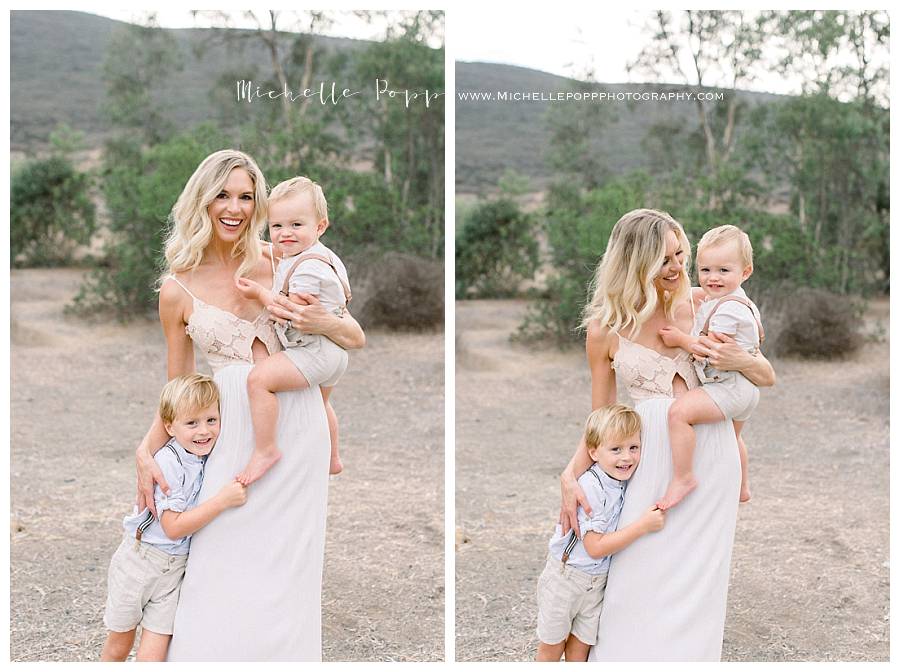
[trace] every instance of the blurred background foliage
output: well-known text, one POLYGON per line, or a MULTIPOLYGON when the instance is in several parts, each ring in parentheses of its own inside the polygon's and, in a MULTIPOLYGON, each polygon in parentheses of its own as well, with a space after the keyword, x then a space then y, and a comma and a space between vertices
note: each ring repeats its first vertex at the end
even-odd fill
MULTIPOLYGON (((545 174, 539 206, 520 203, 521 226, 513 236, 503 222, 518 222, 515 202, 498 212, 495 199, 502 189, 462 189, 481 193, 465 201, 466 215, 457 225, 457 299, 528 294, 534 299, 518 337, 564 345, 584 339, 578 327, 589 283, 616 220, 631 208, 650 207, 668 211, 681 222, 693 244, 710 227, 734 223, 748 233, 754 245, 755 271, 745 287, 752 298, 783 316, 826 295, 832 303, 852 305, 851 299, 889 292, 889 121, 887 68, 872 65, 888 61, 889 21, 884 11, 781 11, 753 12, 706 10, 653 13, 648 22, 646 43, 630 68, 659 82, 724 93, 724 100, 676 103, 638 103, 626 109, 607 104, 552 105, 543 119, 546 149, 543 160, 545 174), (798 96, 750 94, 740 88, 752 85, 761 65, 802 82, 798 96), (483 278, 469 267, 480 249, 502 249, 505 259, 529 259, 536 244, 542 249, 539 265, 518 264, 519 275, 510 275, 506 266, 483 265, 490 277, 483 278), (603 143, 621 134, 627 122, 631 141, 628 150, 604 151, 603 143), (537 290, 528 271, 533 267, 542 277, 537 290), (689 74, 681 68, 684 61, 694 65, 689 74), (798 297, 786 307, 785 294, 798 297), (715 77, 716 89, 707 85, 715 77)), ((785 339, 772 338, 768 352, 802 352, 801 339, 787 334, 785 339)), ((858 309, 832 311, 815 330, 834 329, 834 320, 852 322, 858 309)), ((457 133, 457 163, 472 160, 464 138, 457 133)), ((571 82, 573 90, 614 90, 599 83, 571 82)), ((856 339, 840 338, 832 355, 850 351, 856 339)), ((457 116, 466 124, 465 104, 459 102, 457 116)), ((782 319, 773 332, 792 328, 782 319)))
MULTIPOLYGON (((60 68, 78 70, 76 84, 103 95, 85 97, 73 89, 69 108, 27 110, 13 104, 12 134, 13 156, 11 220, 12 262, 14 266, 81 263, 92 268, 73 308, 83 314, 113 314, 123 319, 156 309, 155 285, 162 267, 162 244, 170 210, 191 173, 208 153, 227 147, 241 148, 257 160, 270 186, 300 173, 324 185, 331 223, 325 242, 345 259, 352 275, 369 276, 367 265, 378 267, 389 254, 401 254, 418 281, 396 274, 398 306, 421 288, 423 275, 443 279, 444 185, 444 98, 444 68, 442 11, 355 12, 356 18, 384 25, 384 40, 370 42, 322 36, 321 30, 339 24, 346 13, 321 11, 244 12, 242 18, 256 21, 257 29, 234 28, 234 13, 199 11, 213 28, 172 30, 159 27, 151 13, 140 25, 121 23, 78 12, 13 12, 12 80, 48 82, 31 64, 64 52, 60 68), (323 81, 327 97, 332 83, 360 94, 333 104, 313 99, 237 101, 236 81, 250 80, 263 91, 318 89, 323 81), (375 99, 375 79, 385 80, 391 90, 420 94, 407 107, 403 96, 375 99)), ((431 326, 442 322, 443 293, 427 282, 432 294, 416 299, 437 303, 425 323, 414 317, 408 327, 431 326)), ((372 298, 364 283, 354 289, 354 309, 372 298)), ((388 317, 389 326, 404 327, 404 321, 388 317)))

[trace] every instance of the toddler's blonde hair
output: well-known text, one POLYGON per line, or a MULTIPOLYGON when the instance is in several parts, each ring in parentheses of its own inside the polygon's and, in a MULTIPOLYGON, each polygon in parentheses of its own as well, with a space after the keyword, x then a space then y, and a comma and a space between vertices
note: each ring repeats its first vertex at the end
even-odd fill
POLYGON ((219 403, 219 391, 214 381, 208 376, 196 373, 176 377, 169 381, 163 388, 160 395, 159 414, 165 424, 172 424, 176 419, 219 403))
POLYGON ((612 404, 593 411, 588 418, 585 425, 584 438, 588 450, 594 450, 603 445, 640 433, 641 429, 641 422, 640 417, 632 408, 619 404, 612 404))
POLYGON ((704 248, 733 243, 737 245, 740 254, 743 267, 753 267, 753 249, 748 235, 736 226, 730 225, 722 225, 706 232, 700 240, 697 247, 698 256, 704 248))
POLYGON ((273 187, 269 195, 269 205, 292 195, 306 193, 304 192, 311 191, 318 221, 324 220, 328 221, 328 208, 322 187, 319 184, 304 176, 297 176, 284 181, 273 187))

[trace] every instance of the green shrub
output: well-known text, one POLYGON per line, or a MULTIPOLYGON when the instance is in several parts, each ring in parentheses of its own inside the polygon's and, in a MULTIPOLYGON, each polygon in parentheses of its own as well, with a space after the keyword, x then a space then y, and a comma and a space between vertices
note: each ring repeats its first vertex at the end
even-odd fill
POLYGON ((588 288, 614 225, 623 214, 638 207, 646 207, 646 193, 647 177, 641 173, 613 181, 601 188, 584 191, 568 184, 556 185, 551 189, 544 219, 544 225, 549 244, 551 272, 548 276, 545 295, 532 302, 516 338, 527 341, 551 341, 561 346, 580 340, 579 328, 582 310, 588 298, 588 288))
POLYGON ((102 186, 109 215, 110 239, 105 248, 106 262, 90 274, 75 299, 74 311, 83 314, 109 311, 121 318, 142 314, 154 309, 157 303, 155 285, 163 265, 163 242, 169 213, 191 174, 207 155, 229 144, 209 127, 201 127, 189 135, 177 136, 162 144, 146 149, 133 140, 119 140, 107 144, 102 177, 102 186))
POLYGON ((507 197, 479 204, 471 209, 456 234, 456 297, 460 299, 476 297, 489 298, 515 296, 521 281, 532 277, 538 265, 538 244, 534 234, 534 220, 530 215, 521 212, 515 202, 507 197))
POLYGON ((95 208, 90 198, 91 178, 88 174, 77 171, 69 159, 59 156, 52 156, 48 158, 29 161, 12 173, 10 199, 10 242, 12 262, 17 266, 43 266, 69 263, 75 247, 88 243, 95 229, 95 208))

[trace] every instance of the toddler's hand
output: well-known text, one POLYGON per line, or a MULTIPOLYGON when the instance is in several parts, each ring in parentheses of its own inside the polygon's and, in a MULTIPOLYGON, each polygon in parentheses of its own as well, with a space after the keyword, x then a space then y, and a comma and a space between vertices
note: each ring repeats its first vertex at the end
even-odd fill
POLYGON ((655 506, 643 514, 641 520, 647 532, 655 532, 663 529, 665 522, 665 512, 655 506))
POLYGON ((220 490, 219 494, 226 508, 241 506, 247 502, 246 486, 235 480, 228 483, 220 490))
POLYGON ((658 332, 664 344, 668 347, 680 347, 680 342, 682 334, 681 330, 676 327, 667 326, 662 328, 658 332))
POLYGON ((240 277, 236 279, 235 283, 238 289, 245 298, 253 300, 258 299, 261 286, 256 282, 247 278, 240 277))

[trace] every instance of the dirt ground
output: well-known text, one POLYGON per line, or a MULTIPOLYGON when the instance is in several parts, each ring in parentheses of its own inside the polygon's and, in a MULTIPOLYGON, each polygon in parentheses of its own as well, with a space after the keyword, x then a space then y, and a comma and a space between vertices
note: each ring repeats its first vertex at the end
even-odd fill
MULTIPOLYGON (((164 343, 157 321, 91 324, 63 316, 63 306, 77 291, 81 272, 73 270, 14 270, 11 274, 11 590, 10 658, 14 661, 96 661, 106 634, 102 624, 108 562, 121 537, 121 519, 134 495, 133 451, 150 422, 165 374, 164 343)), ((369 332, 367 348, 351 356, 351 365, 332 399, 340 417, 345 472, 330 484, 323 604, 323 659, 354 661, 434 661, 444 659, 443 434, 444 422, 443 334, 435 333, 411 335, 369 332)))
MULTIPOLYGON (((779 383, 762 393, 759 406, 743 432, 749 448, 752 500, 740 508, 734 549, 723 654, 726 661, 887 661, 889 656, 889 430, 888 301, 873 303, 866 320, 873 338, 855 356, 843 362, 774 361, 779 383)), ((534 592, 558 510, 558 475, 575 448, 589 407, 589 377, 583 351, 534 350, 507 340, 523 316, 524 303, 514 301, 473 301, 457 303, 456 444, 456 654, 459 661, 532 660, 537 646, 534 592)))

